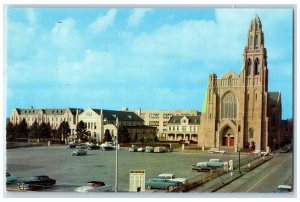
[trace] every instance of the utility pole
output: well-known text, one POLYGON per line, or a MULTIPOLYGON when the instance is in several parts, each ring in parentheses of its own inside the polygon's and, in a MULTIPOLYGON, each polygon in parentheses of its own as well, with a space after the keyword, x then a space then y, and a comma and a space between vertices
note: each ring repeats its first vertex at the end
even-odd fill
POLYGON ((116 146, 116 160, 115 164, 116 162, 115 175, 115 192, 118 192, 118 127, 119 129, 118 125, 119 127, 118 118, 117 116, 116 121, 116 125, 115 125, 117 129, 116 138, 116 142, 115 140, 116 146))

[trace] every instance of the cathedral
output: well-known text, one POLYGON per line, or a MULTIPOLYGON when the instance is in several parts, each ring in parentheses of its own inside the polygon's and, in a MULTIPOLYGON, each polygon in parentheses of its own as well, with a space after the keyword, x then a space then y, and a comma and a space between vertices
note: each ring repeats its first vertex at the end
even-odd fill
POLYGON ((257 15, 251 22, 248 32, 246 45, 244 49, 242 68, 239 75, 231 70, 224 74, 221 78, 217 78, 216 74, 212 73, 209 77, 208 85, 203 105, 200 126, 200 130, 198 134, 198 145, 204 147, 227 148, 236 151, 240 149, 247 149, 264 150, 268 151, 272 145, 273 137, 276 126, 281 120, 281 96, 280 92, 268 92, 268 76, 267 51, 264 45, 264 35, 261 21, 257 15))

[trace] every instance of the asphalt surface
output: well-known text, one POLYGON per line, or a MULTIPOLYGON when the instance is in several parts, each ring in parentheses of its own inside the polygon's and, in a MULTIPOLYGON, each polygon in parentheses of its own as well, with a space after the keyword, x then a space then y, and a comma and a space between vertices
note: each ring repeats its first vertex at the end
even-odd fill
MULTIPOLYGON (((115 151, 88 150, 88 156, 72 156, 71 154, 73 149, 68 149, 64 146, 43 146, 39 147, 19 148, 6 150, 7 171, 14 175, 18 176, 21 181, 31 176, 43 174, 55 179, 57 182, 54 188, 42 190, 46 192, 73 192, 76 187, 84 185, 87 181, 94 180, 104 181, 105 183, 110 184, 114 187, 115 179, 115 151)), ((154 153, 128 152, 128 148, 121 148, 118 155, 118 192, 128 192, 129 188, 129 176, 130 170, 145 170, 146 179, 156 176, 161 173, 170 173, 174 174, 178 177, 189 178, 205 174, 192 171, 190 167, 191 165, 201 161, 207 161, 212 158, 219 158, 224 161, 239 159, 237 154, 228 155, 210 154, 200 151, 182 151, 180 150, 168 153, 154 153)), ((16 185, 8 185, 7 190, 15 190, 16 185)), ((154 192, 157 190, 151 190, 147 192, 154 192)))
POLYGON ((288 185, 292 185, 293 174, 292 157, 292 153, 277 153, 272 159, 266 162, 250 172, 245 174, 241 177, 228 185, 218 190, 217 192, 227 193, 230 192, 257 193, 275 193, 277 189, 278 185, 286 184, 288 185))

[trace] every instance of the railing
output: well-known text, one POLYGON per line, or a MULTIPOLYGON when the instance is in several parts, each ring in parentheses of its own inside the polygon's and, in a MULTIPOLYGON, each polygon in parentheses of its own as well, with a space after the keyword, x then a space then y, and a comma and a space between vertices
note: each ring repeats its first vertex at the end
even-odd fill
MULTIPOLYGON (((223 175, 227 173, 227 171, 225 171, 223 167, 220 167, 215 169, 211 172, 203 174, 187 179, 186 184, 185 191, 205 183, 211 180, 223 175)), ((240 159, 240 166, 238 163, 239 160, 237 160, 233 161, 233 169, 237 169, 238 167, 246 164, 255 160, 256 159, 260 158, 260 156, 256 155, 249 155, 251 156, 247 156, 240 159)))

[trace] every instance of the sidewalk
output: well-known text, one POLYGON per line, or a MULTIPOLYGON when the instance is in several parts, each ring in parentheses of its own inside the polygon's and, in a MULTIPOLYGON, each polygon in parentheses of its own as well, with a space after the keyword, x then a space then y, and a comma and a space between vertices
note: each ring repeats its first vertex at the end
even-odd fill
POLYGON ((241 166, 241 173, 238 172, 238 170, 235 170, 231 172, 229 172, 221 176, 207 182, 201 185, 190 190, 188 191, 191 192, 200 192, 207 193, 214 192, 226 185, 230 183, 244 175, 246 172, 250 172, 253 169, 259 166, 265 162, 273 158, 269 156, 268 158, 265 157, 264 159, 262 158, 257 159, 250 163, 250 168, 248 164, 241 166))

